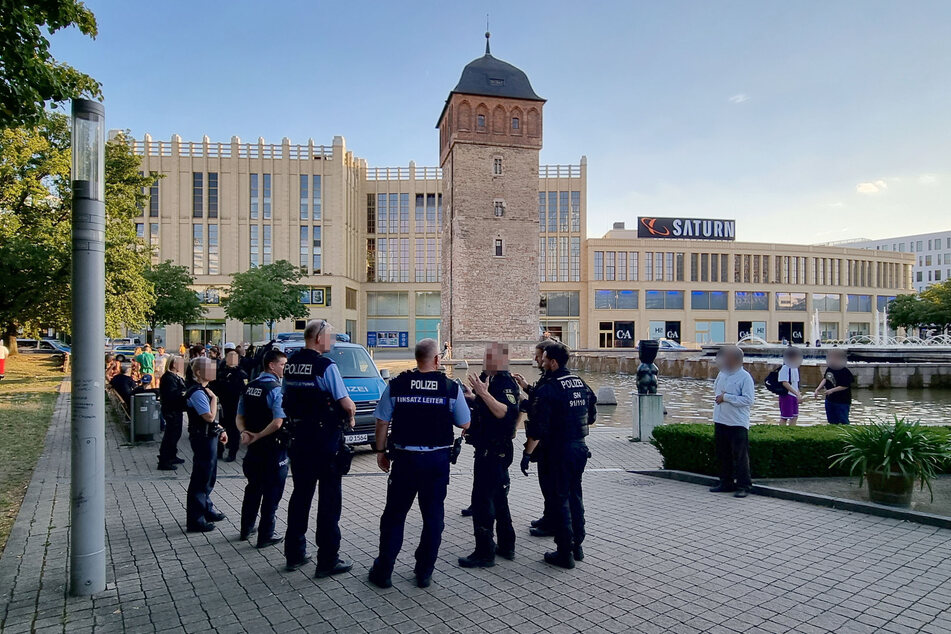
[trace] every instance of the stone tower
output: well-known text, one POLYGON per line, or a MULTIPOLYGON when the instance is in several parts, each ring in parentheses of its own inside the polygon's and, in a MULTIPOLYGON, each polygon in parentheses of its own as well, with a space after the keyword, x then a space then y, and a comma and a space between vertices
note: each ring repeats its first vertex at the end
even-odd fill
POLYGON ((539 152, 542 146, 542 111, 544 100, 535 93, 524 71, 491 56, 487 32, 485 55, 467 64, 456 87, 451 91, 438 121, 443 193, 441 327, 442 340, 451 342, 455 359, 481 359, 486 341, 508 342, 512 358, 530 358, 539 335, 538 212, 539 152))

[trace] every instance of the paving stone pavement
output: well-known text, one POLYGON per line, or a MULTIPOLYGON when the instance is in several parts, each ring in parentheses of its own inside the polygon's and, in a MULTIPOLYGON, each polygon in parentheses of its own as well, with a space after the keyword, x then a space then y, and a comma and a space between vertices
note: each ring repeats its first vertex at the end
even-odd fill
MULTIPOLYGON (((481 570, 463 570, 454 561, 472 549, 471 523, 457 513, 469 500, 472 452, 468 448, 452 471, 443 544, 432 588, 423 591, 413 585, 412 558, 421 523, 413 510, 391 589, 381 591, 369 585, 365 576, 375 554, 386 480, 376 469, 373 453, 359 454, 344 484, 343 553, 355 561, 352 573, 316 581, 312 566, 287 574, 280 546, 259 551, 236 537, 243 483, 239 462, 219 465, 216 504, 229 515, 212 534, 184 534, 184 501, 189 465, 171 475, 155 470, 157 442, 130 447, 117 427, 107 430, 107 504, 108 590, 95 598, 68 598, 69 394, 65 383, 41 458, 0 563, 0 629, 4 632, 300 632, 650 632, 951 632, 951 531, 757 496, 743 500, 708 493, 704 487, 631 474, 625 470, 658 468, 660 459, 650 446, 628 443, 625 430, 597 430, 588 437, 594 457, 585 478, 588 535, 585 560, 572 571, 550 568, 539 560, 552 541, 528 537, 527 522, 540 514, 541 500, 534 474, 526 479, 513 466, 510 498, 519 535, 517 560, 481 570)), ((277 517, 282 530, 289 490, 277 517)), ((187 439, 180 446, 188 458, 187 439)))

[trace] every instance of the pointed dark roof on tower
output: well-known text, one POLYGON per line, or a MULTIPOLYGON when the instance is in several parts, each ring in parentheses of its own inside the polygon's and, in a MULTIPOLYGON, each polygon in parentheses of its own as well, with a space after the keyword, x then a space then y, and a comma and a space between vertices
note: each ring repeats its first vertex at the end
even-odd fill
POLYGON ((465 94, 520 99, 542 102, 546 101, 535 93, 526 74, 518 68, 491 55, 489 44, 490 33, 486 32, 486 46, 485 55, 474 60, 465 66, 459 81, 450 93, 449 98, 454 94, 465 94))

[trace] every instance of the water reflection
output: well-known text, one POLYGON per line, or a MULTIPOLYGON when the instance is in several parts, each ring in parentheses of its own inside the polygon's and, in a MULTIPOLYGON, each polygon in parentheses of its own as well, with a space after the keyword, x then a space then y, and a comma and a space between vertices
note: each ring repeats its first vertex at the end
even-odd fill
MULTIPOLYGON (((951 390, 922 390, 893 389, 889 390, 854 390, 851 418, 852 422, 864 422, 872 418, 890 417, 894 414, 920 420, 925 424, 944 425, 951 424, 951 390)), ((713 380, 659 377, 658 393, 663 395, 668 414, 666 423, 711 422, 713 406, 713 380)), ((607 385, 614 388, 618 403, 617 407, 599 407, 598 426, 631 428, 633 419, 632 392, 636 392, 636 376, 623 374, 607 374, 578 371, 579 375, 597 392, 599 387, 607 385)), ((762 385, 757 385, 752 417, 754 424, 779 424, 777 397, 762 385)), ((811 425, 825 422, 824 402, 810 397, 800 405, 799 425, 811 425)), ((537 369, 525 366, 515 366, 512 371, 521 373, 531 382, 539 376, 537 369)), ((479 372, 482 368, 473 364, 469 372, 479 372)), ((454 375, 458 377, 462 374, 457 371, 454 375)))

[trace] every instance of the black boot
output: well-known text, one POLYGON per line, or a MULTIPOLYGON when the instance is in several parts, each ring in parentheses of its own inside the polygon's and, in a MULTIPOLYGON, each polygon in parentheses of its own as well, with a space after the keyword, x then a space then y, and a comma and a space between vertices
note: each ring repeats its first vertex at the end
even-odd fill
POLYGON ((368 579, 372 584, 382 589, 386 589, 392 587, 391 575, 379 571, 374 564, 369 571, 368 579))
POLYGON ((559 551, 555 552, 546 552, 544 555, 544 561, 549 564, 567 569, 573 569, 575 566, 574 559, 571 551, 559 551))

